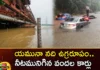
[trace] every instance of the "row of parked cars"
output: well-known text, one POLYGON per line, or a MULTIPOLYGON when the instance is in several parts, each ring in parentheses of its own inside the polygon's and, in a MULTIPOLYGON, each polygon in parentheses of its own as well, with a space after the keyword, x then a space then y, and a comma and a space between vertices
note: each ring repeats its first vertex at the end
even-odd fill
POLYGON ((82 28, 80 27, 86 26, 84 25, 91 23, 89 21, 90 19, 94 19, 97 18, 93 15, 90 15, 88 18, 86 15, 79 17, 73 17, 68 13, 63 13, 65 14, 60 14, 56 16, 56 20, 60 20, 64 21, 60 24, 60 28, 73 29, 82 28))

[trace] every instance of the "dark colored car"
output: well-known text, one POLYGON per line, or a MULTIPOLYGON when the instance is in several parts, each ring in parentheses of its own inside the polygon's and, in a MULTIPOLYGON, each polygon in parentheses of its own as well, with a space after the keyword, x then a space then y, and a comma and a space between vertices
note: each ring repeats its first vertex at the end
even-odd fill
POLYGON ((94 19, 97 18, 93 15, 90 15, 89 17, 90 19, 94 19))

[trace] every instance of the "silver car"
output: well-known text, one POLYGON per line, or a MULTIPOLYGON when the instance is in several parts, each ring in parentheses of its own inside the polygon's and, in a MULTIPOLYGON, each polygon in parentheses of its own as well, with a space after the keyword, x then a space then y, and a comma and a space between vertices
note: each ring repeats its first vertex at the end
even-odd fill
POLYGON ((71 21, 64 21, 64 22, 60 24, 60 28, 73 29, 79 28, 84 26, 85 25, 89 23, 88 21, 85 21, 83 17, 76 17, 71 21))

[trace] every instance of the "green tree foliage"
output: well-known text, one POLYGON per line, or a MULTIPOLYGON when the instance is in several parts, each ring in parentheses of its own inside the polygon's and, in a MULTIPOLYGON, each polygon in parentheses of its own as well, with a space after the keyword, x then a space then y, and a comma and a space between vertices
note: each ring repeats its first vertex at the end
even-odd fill
POLYGON ((90 6, 93 12, 98 11, 100 11, 100 1, 98 0, 91 0, 91 6, 90 6))
POLYGON ((88 4, 93 12, 94 11, 99 10, 100 7, 97 7, 100 5, 99 0, 55 0, 55 8, 56 12, 64 12, 62 13, 67 12, 72 14, 75 13, 80 13, 80 14, 85 12, 85 8, 88 4))
POLYGON ((4 2, 1 0, 0 1, 0 5, 4 5, 4 2))

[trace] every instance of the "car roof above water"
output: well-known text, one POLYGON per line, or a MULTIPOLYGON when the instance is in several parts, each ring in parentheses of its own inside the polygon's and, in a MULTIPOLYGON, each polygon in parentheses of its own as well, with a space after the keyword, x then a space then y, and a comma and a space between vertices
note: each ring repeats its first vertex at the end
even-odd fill
POLYGON ((78 16, 73 16, 74 20, 75 18, 78 19, 82 19, 84 17, 78 16))
POLYGON ((82 17, 73 17, 73 20, 71 21, 67 21, 64 23, 75 23, 80 22, 80 19, 84 18, 82 17))

